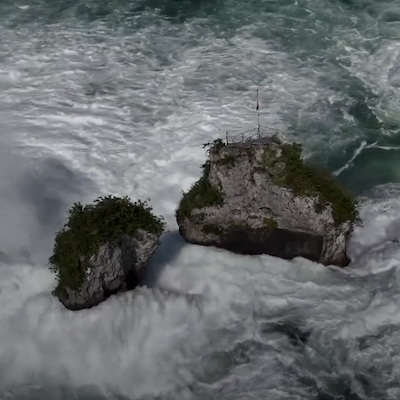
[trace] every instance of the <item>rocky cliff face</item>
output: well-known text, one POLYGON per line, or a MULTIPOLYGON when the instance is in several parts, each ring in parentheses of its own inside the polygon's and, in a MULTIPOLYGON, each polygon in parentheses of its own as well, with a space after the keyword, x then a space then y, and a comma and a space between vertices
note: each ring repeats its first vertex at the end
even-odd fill
POLYGON ((140 281, 144 268, 159 245, 159 239, 158 235, 140 230, 134 237, 125 235, 119 245, 108 242, 101 245, 96 253, 86 261, 86 270, 83 282, 79 288, 74 290, 67 287, 58 293, 59 300, 69 309, 76 310, 93 307, 106 299, 111 295, 115 293, 132 289, 137 286, 140 281))
POLYGON ((268 254, 288 259, 300 256, 325 264, 344 266, 349 263, 346 253, 346 240, 358 218, 356 203, 329 175, 304 163, 301 157, 301 147, 296 144, 284 143, 276 137, 236 144, 225 145, 220 141, 216 141, 209 152, 209 159, 203 167, 203 176, 182 199, 176 214, 181 235, 190 243, 220 247, 242 254, 268 254))

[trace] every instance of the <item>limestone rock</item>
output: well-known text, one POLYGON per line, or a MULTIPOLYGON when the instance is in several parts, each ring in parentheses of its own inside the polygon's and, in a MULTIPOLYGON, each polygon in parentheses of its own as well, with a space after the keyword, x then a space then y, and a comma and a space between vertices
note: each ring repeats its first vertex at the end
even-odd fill
POLYGON ((84 281, 79 288, 74 290, 67 287, 60 291, 59 296, 60 301, 69 309, 74 310, 78 310, 92 307, 106 300, 110 295, 135 288, 140 282, 141 277, 147 264, 159 245, 159 239, 157 235, 143 231, 139 231, 135 237, 125 235, 120 244, 104 243, 94 255, 89 258, 85 275, 84 281))
POLYGON ((182 199, 176 214, 180 233, 190 243, 220 247, 240 254, 268 254, 286 259, 290 259, 299 256, 325 264, 345 266, 349 263, 346 253, 346 240, 358 219, 357 202, 339 186, 330 175, 306 164, 301 157, 301 146, 295 143, 286 143, 274 136, 260 139, 226 145, 219 140, 215 141, 209 152, 209 158, 203 167, 204 173, 200 179, 182 199))
POLYGON ((53 293, 68 309, 75 310, 93 307, 117 292, 133 289, 140 284, 144 269, 160 243, 159 239, 164 230, 165 224, 163 219, 154 215, 151 208, 147 203, 139 200, 133 203, 128 197, 107 196, 96 199, 93 204, 82 205, 76 202, 68 212, 68 221, 56 235, 53 254, 50 258, 50 269, 57 275, 58 284, 53 293))

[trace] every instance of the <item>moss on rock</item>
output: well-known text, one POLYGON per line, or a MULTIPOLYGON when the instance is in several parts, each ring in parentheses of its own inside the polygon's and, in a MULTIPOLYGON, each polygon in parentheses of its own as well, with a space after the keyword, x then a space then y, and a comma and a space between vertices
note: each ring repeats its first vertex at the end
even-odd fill
POLYGON ((210 170, 210 161, 207 161, 202 167, 203 171, 203 175, 191 188, 188 192, 184 193, 180 201, 176 214, 178 221, 181 221, 185 218, 190 216, 192 210, 204 208, 208 206, 219 205, 223 205, 223 193, 209 183, 208 177, 210 170))
POLYGON ((218 154, 222 148, 224 148, 226 146, 224 142, 220 139, 216 139, 212 144, 212 145, 211 149, 217 153, 218 154))
POLYGON ((332 207, 332 212, 335 223, 337 227, 348 220, 352 225, 360 223, 357 200, 348 192, 333 178, 329 172, 319 167, 314 166, 304 161, 301 154, 303 149, 299 143, 285 143, 280 146, 279 150, 275 151, 271 148, 266 149, 263 158, 263 166, 273 181, 278 185, 287 187, 293 190, 296 195, 313 197, 317 196, 319 200, 316 204, 316 211, 320 213, 329 203, 332 207))
POLYGON ((265 228, 269 229, 270 230, 276 229, 278 227, 278 223, 276 219, 272 217, 265 217, 263 221, 265 228))
POLYGON ((53 253, 49 260, 51 270, 57 274, 58 284, 56 291, 68 288, 74 290, 79 289, 84 280, 85 271, 88 266, 88 259, 97 252, 100 246, 107 242, 118 244, 124 235, 134 236, 138 229, 159 235, 163 232, 165 224, 162 218, 157 217, 152 214, 152 209, 146 202, 140 201, 133 202, 127 197, 121 197, 107 196, 96 199, 93 204, 83 205, 79 202, 74 204, 68 212, 68 220, 63 228, 56 235, 53 253))

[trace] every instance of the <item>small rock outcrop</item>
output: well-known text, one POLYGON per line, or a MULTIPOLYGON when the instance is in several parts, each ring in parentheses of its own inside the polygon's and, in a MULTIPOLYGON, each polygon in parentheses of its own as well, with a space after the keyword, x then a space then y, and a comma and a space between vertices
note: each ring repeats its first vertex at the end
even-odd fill
POLYGON ((302 159, 300 144, 283 142, 277 135, 225 145, 221 140, 216 140, 209 149, 209 158, 203 166, 203 175, 182 198, 176 213, 180 233, 188 243, 220 247, 241 254, 267 254, 286 259, 292 259, 299 256, 327 265, 346 266, 349 262, 346 252, 346 240, 359 220, 356 200, 341 187, 329 173, 308 164, 302 159))
POLYGON ((164 223, 162 219, 153 215, 152 210, 146 203, 140 201, 132 203, 128 197, 121 198, 109 196, 97 199, 94 204, 83 206, 79 203, 75 203, 68 213, 68 222, 56 236, 53 254, 50 258, 50 269, 57 274, 58 285, 53 293, 68 309, 77 310, 93 307, 117 292, 133 289, 139 284, 144 270, 159 244, 159 239, 164 229, 164 223))

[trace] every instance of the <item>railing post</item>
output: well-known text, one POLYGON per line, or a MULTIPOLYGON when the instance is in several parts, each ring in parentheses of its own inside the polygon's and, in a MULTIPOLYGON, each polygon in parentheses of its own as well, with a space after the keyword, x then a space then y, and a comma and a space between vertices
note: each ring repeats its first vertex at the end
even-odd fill
POLYGON ((228 131, 226 131, 226 145, 228 145, 228 131))
POLYGON ((244 131, 242 134, 242 142, 244 142, 244 131))

